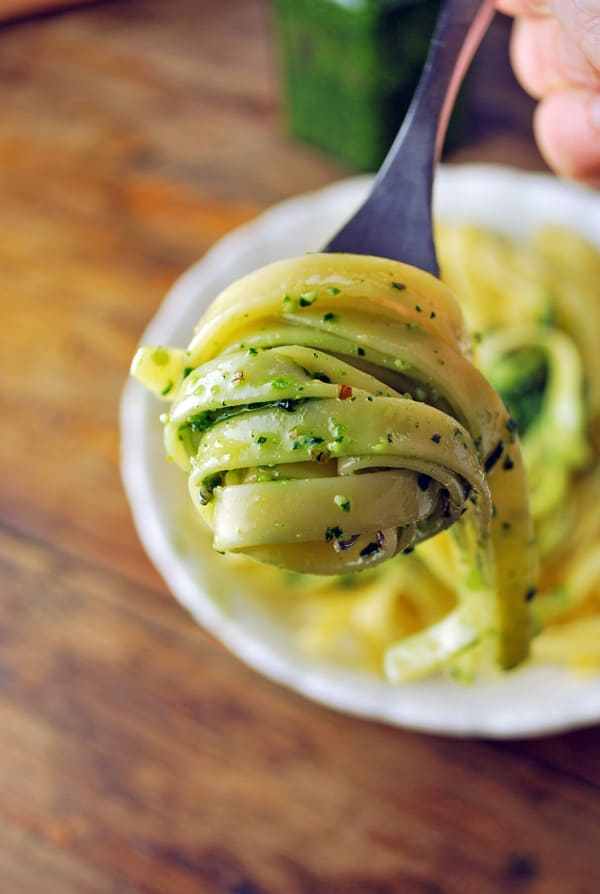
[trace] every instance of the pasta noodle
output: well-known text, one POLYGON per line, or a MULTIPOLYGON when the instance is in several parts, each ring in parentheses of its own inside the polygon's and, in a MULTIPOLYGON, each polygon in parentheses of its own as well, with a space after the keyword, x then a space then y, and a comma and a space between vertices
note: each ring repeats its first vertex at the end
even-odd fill
POLYGON ((597 343, 600 326, 600 252, 579 235, 550 226, 520 244, 495 234, 469 226, 444 226, 438 232, 443 278, 459 293, 467 322, 478 331, 480 365, 501 393, 519 423, 525 462, 528 470, 540 568, 538 592, 533 608, 538 633, 533 642, 533 657, 587 669, 600 667, 600 354, 597 343), (527 300, 520 304, 519 283, 527 300))
MULTIPOLYGON (((315 254, 273 264, 234 283, 219 296, 202 318, 188 350, 142 347, 134 359, 133 372, 142 382, 171 403, 164 417, 166 453, 188 474, 190 495, 197 511, 212 530, 215 549, 246 555, 309 576, 366 573, 399 553, 419 552, 454 598, 434 599, 434 587, 420 586, 414 605, 432 603, 427 623, 415 625, 384 650, 386 673, 397 681, 419 676, 449 662, 464 673, 476 665, 512 668, 527 657, 532 629, 530 601, 534 593, 535 566, 527 484, 515 423, 499 396, 470 359, 468 340, 458 305, 447 287, 425 272, 386 259, 349 255, 315 254)), ((400 558, 414 571, 410 590, 420 575, 412 555, 400 558)), ((374 630, 382 623, 376 611, 371 623, 374 630)), ((399 597, 392 597, 388 607, 393 611, 399 597)))

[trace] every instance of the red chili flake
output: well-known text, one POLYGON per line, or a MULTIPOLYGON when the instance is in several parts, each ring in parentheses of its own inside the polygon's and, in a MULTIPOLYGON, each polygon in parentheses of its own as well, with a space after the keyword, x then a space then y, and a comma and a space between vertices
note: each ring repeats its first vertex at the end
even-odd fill
POLYGON ((326 462, 330 459, 331 455, 329 451, 325 450, 321 450, 318 448, 311 448, 310 453, 311 459, 318 462, 326 462))
POLYGON ((235 373, 231 378, 231 382, 233 383, 241 381, 244 377, 244 372, 240 370, 235 373))
POLYGON ((353 392, 352 387, 344 384, 340 384, 342 385, 338 385, 338 396, 340 400, 344 400, 350 398, 353 392))

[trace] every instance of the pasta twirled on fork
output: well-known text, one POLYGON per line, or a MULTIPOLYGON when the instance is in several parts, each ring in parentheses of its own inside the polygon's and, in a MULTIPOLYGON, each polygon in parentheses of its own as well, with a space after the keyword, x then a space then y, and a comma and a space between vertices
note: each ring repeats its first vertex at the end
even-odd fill
POLYGON ((388 674, 398 680, 422 674, 475 645, 502 667, 512 667, 526 657, 531 633, 529 601, 534 591, 533 541, 526 480, 515 424, 498 395, 472 362, 460 311, 449 289, 424 271, 384 259, 351 255, 314 254, 270 265, 227 287, 205 314, 188 349, 140 348, 133 365, 134 375, 171 404, 164 417, 167 454, 188 474, 191 497, 200 515, 213 531, 213 546, 303 573, 332 575, 371 568, 449 528, 457 576, 458 604, 442 618, 398 643, 387 655, 388 674))

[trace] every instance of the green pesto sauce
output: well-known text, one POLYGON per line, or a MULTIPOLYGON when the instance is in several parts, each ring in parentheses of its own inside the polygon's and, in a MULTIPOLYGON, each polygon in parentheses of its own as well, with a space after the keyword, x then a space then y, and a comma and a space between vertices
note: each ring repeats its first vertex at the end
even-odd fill
POLYGON ((515 426, 522 435, 527 431, 542 411, 544 394, 548 378, 548 366, 544 352, 538 348, 531 347, 503 356, 486 372, 491 383, 498 392, 508 408, 515 426))

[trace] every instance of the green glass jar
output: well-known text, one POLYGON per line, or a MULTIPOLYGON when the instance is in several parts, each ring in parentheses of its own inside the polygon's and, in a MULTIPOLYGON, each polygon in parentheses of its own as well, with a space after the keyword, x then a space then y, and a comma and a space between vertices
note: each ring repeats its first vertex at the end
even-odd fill
POLYGON ((273 0, 274 17, 283 83, 284 112, 288 129, 293 136, 316 145, 353 167, 363 170, 374 170, 380 165, 406 112, 422 70, 441 0, 273 0))

